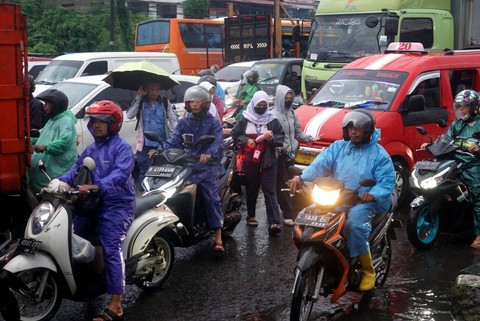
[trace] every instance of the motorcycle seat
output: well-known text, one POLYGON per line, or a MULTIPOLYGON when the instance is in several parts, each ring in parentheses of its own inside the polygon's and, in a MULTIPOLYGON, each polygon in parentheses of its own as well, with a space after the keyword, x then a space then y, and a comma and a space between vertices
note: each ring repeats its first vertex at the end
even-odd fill
POLYGON ((148 210, 157 205, 163 200, 163 198, 162 194, 158 193, 150 193, 136 198, 135 217, 137 217, 148 210))

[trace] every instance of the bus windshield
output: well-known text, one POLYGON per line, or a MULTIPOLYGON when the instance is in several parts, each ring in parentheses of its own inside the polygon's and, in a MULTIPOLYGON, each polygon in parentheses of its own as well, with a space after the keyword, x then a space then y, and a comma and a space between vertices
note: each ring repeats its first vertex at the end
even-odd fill
MULTIPOLYGON (((373 14, 363 15, 333 15, 317 16, 314 21, 312 28, 312 34, 307 54, 307 59, 318 61, 333 62, 350 62, 364 56, 374 54, 379 52, 377 36, 379 32, 380 24, 374 28, 370 28, 365 25, 365 19, 373 14)), ((381 19, 379 14, 378 19, 381 19)))

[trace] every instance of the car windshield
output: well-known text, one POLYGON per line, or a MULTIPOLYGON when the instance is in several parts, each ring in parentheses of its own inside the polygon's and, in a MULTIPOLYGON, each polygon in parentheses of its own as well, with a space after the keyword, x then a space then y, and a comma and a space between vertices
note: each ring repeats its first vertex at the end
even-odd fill
POLYGON ((252 66, 250 70, 255 70, 259 73, 259 78, 258 83, 261 87, 267 94, 271 96, 275 96, 276 92, 276 87, 279 83, 285 68, 285 64, 275 63, 257 63, 252 66))
POLYGON ((216 73, 215 74, 216 81, 233 82, 241 80, 241 77, 245 71, 246 71, 251 67, 247 66, 238 66, 230 65, 221 69, 216 73))
POLYGON ((98 86, 98 84, 81 83, 69 82, 62 82, 50 87, 61 91, 67 96, 69 101, 68 108, 72 108, 74 106, 82 99, 98 86))
POLYGON ((52 60, 42 71, 35 80, 37 84, 53 85, 61 81, 75 77, 79 70, 83 64, 83 61, 63 60, 52 60))
POLYGON ((318 90, 309 102, 309 105, 326 107, 341 108, 366 108, 378 110, 388 110, 391 104, 407 77, 407 73, 402 72, 390 71, 362 70, 340 70, 318 90))
MULTIPOLYGON (((364 15, 328 15, 316 17, 315 21, 311 30, 312 34, 307 54, 307 59, 316 61, 333 62, 350 62, 364 56, 379 53, 378 43, 378 39, 380 23, 375 28, 368 28, 365 24, 366 18, 372 14, 364 15)), ((380 20, 380 14, 377 18, 380 20)))

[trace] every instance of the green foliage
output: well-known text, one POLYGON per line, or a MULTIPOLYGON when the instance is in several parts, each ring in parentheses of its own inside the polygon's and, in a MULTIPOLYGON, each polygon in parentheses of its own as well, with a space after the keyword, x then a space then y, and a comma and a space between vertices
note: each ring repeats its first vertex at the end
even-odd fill
POLYGON ((183 3, 184 18, 194 18, 199 19, 208 18, 209 16, 209 11, 210 1, 208 0, 186 0, 183 3))

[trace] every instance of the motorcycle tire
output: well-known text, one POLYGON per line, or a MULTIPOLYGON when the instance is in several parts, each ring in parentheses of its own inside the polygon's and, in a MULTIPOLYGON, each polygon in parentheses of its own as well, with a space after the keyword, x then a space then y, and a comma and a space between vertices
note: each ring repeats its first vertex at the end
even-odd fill
POLYGON ((313 296, 315 289, 317 281, 317 273, 313 266, 303 273, 297 273, 295 283, 295 288, 293 294, 291 306, 290 317, 290 321, 307 321, 310 317, 314 302, 313 296))
MULTIPOLYGON (((154 262, 153 271, 153 275, 151 276, 151 280, 140 280, 135 283, 137 286, 145 290, 161 288, 160 287, 164 284, 172 270, 174 263, 174 247, 167 237, 160 235, 156 235, 150 242, 145 251, 145 253, 151 255, 146 260, 154 262)), ((142 264, 141 260, 138 264, 142 264)))
POLYGON ((412 208, 410 211, 407 222, 407 235, 410 243, 418 249, 423 250, 427 250, 432 249, 440 233, 440 220, 439 216, 432 213, 430 204, 426 204, 416 208, 412 208))
POLYGON ((380 244, 373 254, 373 261, 375 269, 376 278, 375 285, 376 288, 381 288, 385 283, 391 266, 392 258, 392 251, 391 242, 390 238, 386 235, 384 235, 382 240, 380 244))
POLYGON ((60 294, 60 286, 57 275, 53 271, 43 268, 37 268, 19 272, 16 274, 28 287, 31 293, 36 293, 41 300, 39 303, 13 291, 20 309, 21 320, 36 321, 45 321, 50 320, 55 316, 59 309, 62 301, 62 297, 60 294), (42 281, 45 273, 49 273, 42 293, 39 293, 42 286, 42 281))

